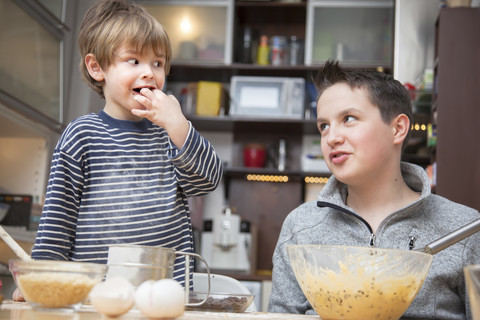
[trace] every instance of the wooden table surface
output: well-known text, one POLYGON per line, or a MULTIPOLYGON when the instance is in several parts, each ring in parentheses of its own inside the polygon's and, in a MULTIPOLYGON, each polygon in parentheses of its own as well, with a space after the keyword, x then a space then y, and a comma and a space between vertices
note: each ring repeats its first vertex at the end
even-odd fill
MULTIPOLYGON (((127 314, 117 318, 112 318, 104 317, 93 309, 91 306, 83 306, 78 312, 56 312, 32 310, 28 303, 22 302, 14 302, 11 300, 4 300, 0 307, 0 319, 3 320, 90 320, 104 320, 108 319, 129 320, 149 319, 141 314, 138 310, 134 309, 130 310, 127 314)), ((279 320, 320 320, 319 316, 290 314, 268 313, 261 312, 247 313, 230 313, 214 312, 186 311, 183 315, 175 320, 215 320, 219 319, 258 320, 268 320, 272 319, 279 320)))

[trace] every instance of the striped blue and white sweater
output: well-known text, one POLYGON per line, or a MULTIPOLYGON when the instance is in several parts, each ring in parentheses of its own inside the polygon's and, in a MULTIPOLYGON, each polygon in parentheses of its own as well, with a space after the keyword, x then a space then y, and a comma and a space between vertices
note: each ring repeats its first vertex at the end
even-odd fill
MULTIPOLYGON (((179 251, 192 252, 193 245, 191 221, 187 197, 205 195, 216 188, 222 177, 222 164, 211 144, 196 131, 191 124, 186 141, 180 151, 171 141, 166 131, 145 119, 139 122, 116 120, 102 111, 97 114, 92 113, 78 118, 70 123, 59 139, 53 155, 45 202, 32 254, 32 259, 67 260, 84 262, 107 263, 108 245, 118 243, 168 247, 179 251)), ((184 256, 178 256, 175 262, 174 278, 183 283, 184 269, 184 256)))

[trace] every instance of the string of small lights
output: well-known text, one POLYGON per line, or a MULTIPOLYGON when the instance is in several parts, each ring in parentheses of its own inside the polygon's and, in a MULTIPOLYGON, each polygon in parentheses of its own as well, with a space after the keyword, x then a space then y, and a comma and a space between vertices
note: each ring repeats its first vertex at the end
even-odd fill
POLYGON ((327 177, 312 177, 308 176, 304 178, 305 183, 314 184, 325 184, 327 183, 329 178, 327 177))
MULTIPOLYGON (((284 183, 289 182, 289 177, 286 175, 275 175, 255 174, 248 174, 246 177, 247 181, 258 182, 263 182, 284 183)), ((304 178, 305 183, 314 184, 327 184, 329 177, 308 176, 304 178)))
POLYGON ((288 182, 289 180, 288 176, 284 175, 273 175, 253 174, 249 174, 247 175, 247 179, 248 181, 267 182, 280 182, 285 183, 283 182, 288 182))
POLYGON ((411 129, 411 130, 418 131, 426 131, 428 127, 428 125, 427 124, 423 124, 415 123, 416 124, 412 124, 411 129))

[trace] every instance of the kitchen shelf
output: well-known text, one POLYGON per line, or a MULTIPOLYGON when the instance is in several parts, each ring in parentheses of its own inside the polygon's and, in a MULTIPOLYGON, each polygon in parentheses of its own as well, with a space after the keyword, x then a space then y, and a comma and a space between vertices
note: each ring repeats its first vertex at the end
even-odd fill
POLYGON ((236 7, 254 7, 258 8, 263 7, 270 8, 275 7, 279 7, 283 8, 288 7, 295 7, 306 8, 306 1, 289 2, 273 1, 244 1, 238 0, 234 3, 236 7))
MULTIPOLYGON (((289 65, 274 66, 270 65, 263 65, 244 63, 238 63, 226 64, 220 63, 200 64, 197 62, 177 62, 173 61, 168 79, 169 82, 177 82, 216 81, 230 84, 231 76, 262 76, 285 77, 303 77, 307 81, 311 81, 318 71, 321 65, 297 65, 293 66, 289 65)), ((348 69, 359 69, 375 70, 382 68, 385 73, 392 74, 391 66, 384 65, 380 66, 376 65, 349 65, 344 67, 348 69)))
POLYGON ((283 66, 261 65, 244 63, 222 64, 208 64, 178 63, 172 62, 170 73, 168 77, 168 82, 175 82, 218 81, 229 85, 232 76, 259 76, 282 77, 301 77, 306 79, 306 81, 311 81, 313 75, 315 75, 319 68, 318 66, 308 66, 304 65, 290 66, 283 66))
POLYGON ((263 132, 280 131, 283 133, 314 134, 319 134, 316 125, 316 119, 301 119, 279 118, 265 118, 251 117, 229 116, 187 116, 197 130, 204 131, 212 131, 245 132, 263 132))

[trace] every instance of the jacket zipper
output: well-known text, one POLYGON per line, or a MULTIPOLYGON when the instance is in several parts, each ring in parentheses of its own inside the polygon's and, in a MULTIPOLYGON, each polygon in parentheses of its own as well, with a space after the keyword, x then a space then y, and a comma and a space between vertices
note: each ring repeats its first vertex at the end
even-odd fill
POLYGON ((375 243, 376 237, 374 233, 371 233, 369 245, 369 247, 375 247, 375 243))
POLYGON ((409 239, 408 250, 413 250, 415 247, 415 243, 417 239, 418 238, 414 236, 410 236, 409 239))
MULTIPOLYGON (((376 245, 376 236, 368 222, 362 217, 351 211, 340 206, 327 202, 321 201, 317 201, 317 206, 321 208, 322 207, 329 207, 336 210, 343 212, 358 219, 364 223, 370 232, 370 237, 368 246, 371 247, 375 247, 376 245)), ((415 248, 415 244, 417 239, 417 236, 410 236, 408 239, 408 250, 412 250, 415 248)))
POLYGON ((330 203, 322 201, 317 201, 317 206, 320 207, 329 207, 345 213, 358 219, 364 223, 370 232, 369 247, 375 247, 375 242, 376 238, 375 234, 373 230, 367 221, 360 216, 349 210, 337 205, 330 203))

